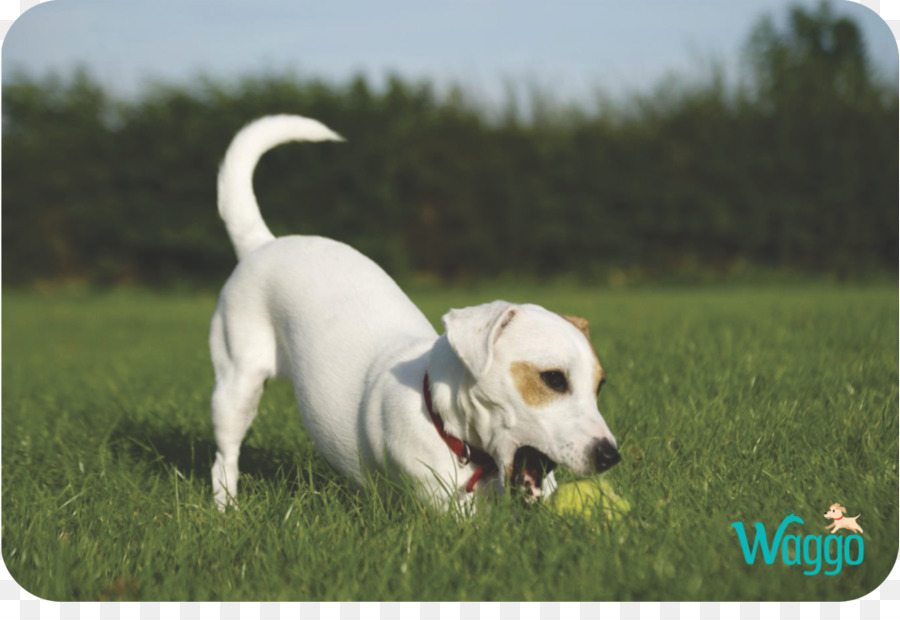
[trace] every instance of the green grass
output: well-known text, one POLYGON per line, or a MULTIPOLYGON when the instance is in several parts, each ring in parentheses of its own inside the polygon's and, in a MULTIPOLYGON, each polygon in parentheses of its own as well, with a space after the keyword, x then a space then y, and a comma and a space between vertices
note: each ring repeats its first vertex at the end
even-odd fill
POLYGON ((51 600, 83 600, 347 600, 832 600, 857 598, 878 586, 892 568, 898 548, 898 298, 896 286, 838 287, 814 286, 715 289, 589 290, 574 287, 419 290, 412 297, 435 323, 446 309, 497 298, 534 302, 591 319, 593 340, 610 378, 599 402, 624 456, 606 478, 632 505, 630 516, 617 524, 558 517, 546 510, 513 511, 503 503, 466 521, 428 513, 408 496, 392 507, 355 490, 329 470, 304 433, 289 385, 272 382, 242 452, 241 510, 221 516, 213 507, 208 474, 214 452, 208 411, 212 380, 205 337, 215 298, 134 293, 41 296, 10 292, 3 295, 2 440, 2 553, 11 574, 27 590, 51 600), (865 561, 834 576, 804 576, 802 566, 745 564, 731 522, 762 522, 771 533, 789 512, 805 519, 795 534, 825 534, 823 513, 832 502, 844 503, 865 529, 865 561))

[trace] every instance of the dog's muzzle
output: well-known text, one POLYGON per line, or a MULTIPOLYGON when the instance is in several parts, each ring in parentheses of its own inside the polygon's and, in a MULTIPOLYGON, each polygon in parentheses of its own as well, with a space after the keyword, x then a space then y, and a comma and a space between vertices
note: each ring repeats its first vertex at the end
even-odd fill
POLYGON ((596 473, 600 473, 607 470, 617 463, 621 460, 621 455, 613 444, 607 439, 597 440, 592 446, 590 452, 591 462, 596 473))

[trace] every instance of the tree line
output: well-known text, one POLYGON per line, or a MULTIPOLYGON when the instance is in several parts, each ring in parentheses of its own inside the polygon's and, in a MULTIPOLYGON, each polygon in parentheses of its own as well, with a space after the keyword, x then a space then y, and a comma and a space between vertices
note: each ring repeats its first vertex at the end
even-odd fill
POLYGON ((349 139, 345 144, 286 145, 263 157, 254 185, 265 218, 276 235, 297 233, 330 236, 350 243, 401 279, 418 275, 445 281, 509 276, 542 277, 575 276, 591 283, 624 277, 660 279, 700 273, 725 276, 755 269, 850 277, 897 272, 898 86, 876 80, 856 23, 821 6, 813 11, 794 7, 785 27, 762 19, 747 42, 747 78, 733 87, 714 69, 702 83, 670 83, 610 105, 556 104, 544 93, 537 93, 527 114, 511 101, 501 108, 480 105, 461 88, 439 89, 427 82, 394 76, 379 88, 360 76, 343 83, 286 75, 265 75, 227 84, 204 78, 190 85, 158 85, 137 100, 117 100, 83 70, 71 77, 16 75, 3 84, 3 285, 8 286, 74 280, 100 286, 133 283, 156 287, 219 286, 234 265, 233 253, 215 209, 216 171, 230 139, 248 121, 269 113, 297 113, 319 119, 349 139))

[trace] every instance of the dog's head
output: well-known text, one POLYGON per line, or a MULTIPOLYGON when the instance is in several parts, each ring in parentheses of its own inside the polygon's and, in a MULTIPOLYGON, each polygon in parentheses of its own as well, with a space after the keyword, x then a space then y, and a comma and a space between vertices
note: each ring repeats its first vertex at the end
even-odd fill
POLYGON ((559 463, 581 475, 604 471, 620 460, 615 440, 598 409, 597 398, 606 376, 590 343, 586 320, 557 314, 532 304, 517 305, 498 301, 487 304, 451 311, 443 317, 449 344, 466 369, 465 385, 471 405, 466 422, 513 486, 524 488, 529 496, 540 496, 543 477, 559 463))
POLYGON ((836 503, 830 506, 828 511, 824 515, 825 519, 826 518, 836 519, 842 517, 842 515, 846 513, 846 508, 836 503))

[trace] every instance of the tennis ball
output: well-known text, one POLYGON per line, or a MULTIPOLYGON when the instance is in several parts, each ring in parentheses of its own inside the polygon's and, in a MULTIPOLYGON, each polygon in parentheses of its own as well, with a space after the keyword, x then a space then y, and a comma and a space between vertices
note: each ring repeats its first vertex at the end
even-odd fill
POLYGON ((630 510, 630 505, 626 500, 615 493, 609 483, 599 478, 593 478, 560 485, 550 499, 550 506, 559 514, 564 515, 577 514, 589 519, 595 514, 608 521, 621 520, 630 510))

